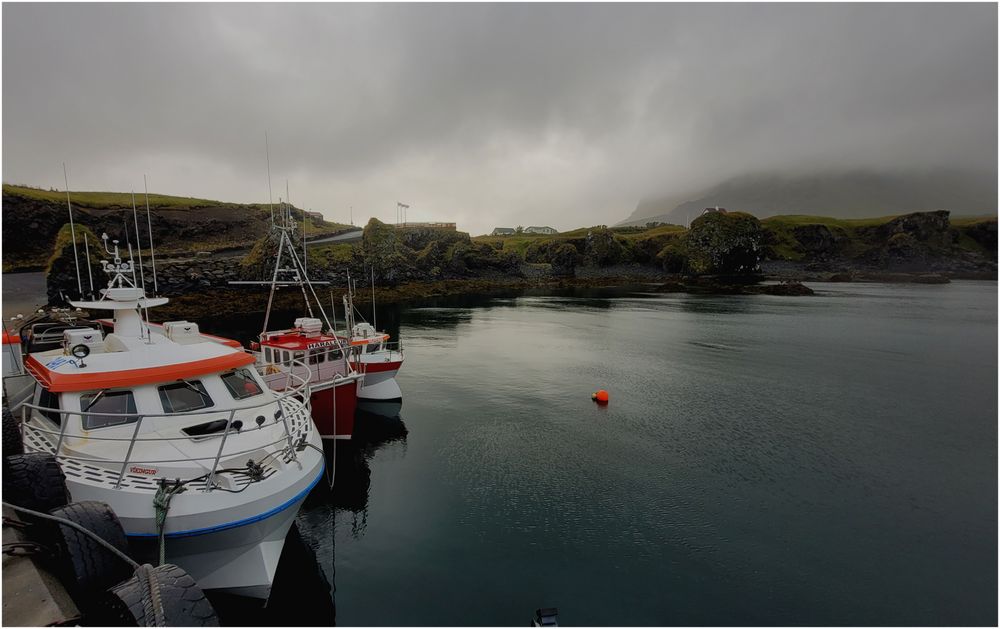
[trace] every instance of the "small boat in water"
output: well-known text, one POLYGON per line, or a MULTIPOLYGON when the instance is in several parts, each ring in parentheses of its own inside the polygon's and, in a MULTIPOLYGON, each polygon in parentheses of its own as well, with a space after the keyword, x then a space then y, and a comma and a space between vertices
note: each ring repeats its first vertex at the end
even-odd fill
POLYGON ((353 433, 355 413, 358 397, 358 383, 364 377, 349 359, 349 352, 337 336, 324 333, 321 319, 303 317, 296 320, 292 329, 263 332, 251 351, 257 356, 256 365, 264 380, 272 390, 282 392, 288 385, 288 375, 293 374, 308 381, 310 388, 310 403, 313 419, 323 439, 350 439, 353 433))
MULTIPOLYGON (((390 342, 390 334, 379 331, 371 324, 366 321, 357 322, 358 313, 353 304, 353 292, 349 281, 349 291, 343 298, 346 323, 350 332, 339 333, 341 337, 347 345, 351 347, 351 362, 354 369, 363 374, 358 391, 358 399, 362 402, 375 402, 398 403, 402 401, 402 393, 395 378, 404 361, 404 356, 401 342, 390 342)), ((373 294, 373 315, 374 313, 374 292, 373 294)))
POLYGON ((267 599, 287 533, 304 498, 325 473, 322 443, 309 415, 309 382, 289 370, 282 391, 274 392, 254 369, 255 357, 221 339, 200 334, 196 324, 184 321, 152 325, 142 313, 169 301, 162 297, 149 297, 136 285, 133 262, 120 260, 116 240, 112 255, 115 263, 103 265, 112 279, 98 300, 70 302, 74 307, 114 312, 109 333, 95 323, 71 321, 24 330, 18 347, 6 336, 4 350, 22 364, 33 386, 15 411, 21 414, 24 451, 52 454, 61 466, 73 500, 106 502, 119 517, 134 553, 156 555, 161 545, 167 562, 181 566, 205 589, 267 599), (158 525, 156 500, 166 489, 171 494, 162 524, 158 525))
POLYGON ((262 331, 257 342, 252 343, 249 351, 256 357, 255 366, 268 387, 276 392, 285 392, 291 375, 304 380, 309 384, 311 414, 322 439, 350 439, 353 432, 359 384, 363 377, 351 360, 351 349, 335 334, 324 332, 324 328, 332 330, 323 307, 315 292, 314 286, 328 283, 310 281, 305 266, 296 253, 293 235, 297 227, 287 206, 280 204, 272 226, 272 235, 278 244, 272 281, 239 281, 230 284, 252 284, 269 286, 270 293, 262 331), (290 286, 302 290, 309 316, 296 319, 291 329, 268 330, 275 289, 290 286), (282 266, 286 249, 291 267, 282 266), (313 317, 314 306, 322 318, 313 317))

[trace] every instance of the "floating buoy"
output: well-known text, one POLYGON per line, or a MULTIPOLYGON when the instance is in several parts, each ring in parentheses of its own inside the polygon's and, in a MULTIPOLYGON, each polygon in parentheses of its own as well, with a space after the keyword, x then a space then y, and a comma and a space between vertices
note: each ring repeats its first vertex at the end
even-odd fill
POLYGON ((600 404, 607 404, 609 400, 609 396, 607 390, 600 390, 592 394, 592 399, 600 404))

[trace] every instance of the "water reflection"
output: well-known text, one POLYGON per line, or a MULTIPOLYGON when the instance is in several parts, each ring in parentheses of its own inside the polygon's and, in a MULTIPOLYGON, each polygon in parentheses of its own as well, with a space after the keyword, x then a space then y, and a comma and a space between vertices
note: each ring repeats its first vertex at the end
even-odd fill
POLYGON ((300 533, 298 525, 293 525, 286 539, 278 565, 270 597, 267 602, 235 595, 210 591, 206 593, 216 610, 223 626, 283 626, 291 624, 303 626, 334 626, 336 618, 336 610, 330 578, 317 560, 316 554, 300 533))

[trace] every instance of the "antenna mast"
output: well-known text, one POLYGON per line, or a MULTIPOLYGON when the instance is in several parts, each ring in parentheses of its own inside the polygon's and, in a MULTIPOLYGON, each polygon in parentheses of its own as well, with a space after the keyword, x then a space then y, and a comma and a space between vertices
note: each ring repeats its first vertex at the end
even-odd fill
POLYGON ((65 164, 63 161, 64 178, 66 193, 68 210, 71 229, 71 233, 76 271, 76 275, 78 286, 78 294, 82 297, 82 284, 78 260, 77 247, 75 235, 75 229, 68 185, 68 178, 65 164))
POLYGON ((139 262, 139 274, 144 298, 145 296, 144 271, 142 264, 141 249, 141 242, 139 233, 137 213, 137 209, 135 201, 134 190, 131 193, 132 198, 134 226, 137 240, 137 254, 139 262))
POLYGON ((147 224, 151 255, 154 289, 154 295, 158 295, 157 276, 155 262, 155 251, 153 241, 151 225, 150 210, 148 194, 148 187, 145 173, 144 178, 145 199, 147 215, 147 224))
POLYGON ((89 253, 89 239, 86 232, 84 232, 85 251, 85 255, 87 263, 90 292, 91 298, 93 298, 94 292, 93 279, 91 267, 91 263, 89 253))
POLYGON ((271 181, 269 163, 269 144, 266 129, 265 132, 265 144, 266 150, 267 172, 269 195, 269 206, 271 217, 271 223, 274 224, 273 195, 271 185, 271 181))

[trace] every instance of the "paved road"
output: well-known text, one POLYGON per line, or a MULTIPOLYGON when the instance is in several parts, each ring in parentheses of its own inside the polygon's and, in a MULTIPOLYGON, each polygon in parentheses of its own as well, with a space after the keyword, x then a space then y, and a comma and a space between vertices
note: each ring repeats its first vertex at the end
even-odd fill
POLYGON ((358 230, 341 233, 331 237, 306 241, 309 246, 320 244, 335 242, 340 243, 348 243, 360 241, 362 237, 363 231, 362 229, 356 229, 358 230))

